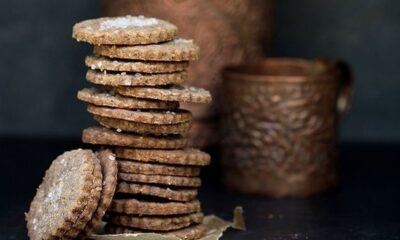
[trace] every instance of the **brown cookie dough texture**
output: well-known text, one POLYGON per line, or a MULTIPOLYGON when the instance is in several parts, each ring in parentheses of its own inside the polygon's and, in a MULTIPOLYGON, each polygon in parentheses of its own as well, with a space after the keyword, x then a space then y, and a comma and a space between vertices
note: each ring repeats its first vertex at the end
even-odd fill
MULTIPOLYGON (((204 225, 200 224, 196 225, 194 225, 186 228, 167 232, 156 232, 165 236, 167 236, 176 237, 180 239, 189 240, 193 240, 201 238, 205 234, 206 228, 204 225)), ((105 232, 111 234, 128 234, 143 233, 147 233, 150 231, 143 230, 139 230, 132 228, 117 225, 113 224, 107 224, 105 227, 105 232)))
POLYGON ((80 100, 94 105, 118 108, 135 109, 158 109, 171 110, 179 108, 179 102, 142 99, 127 97, 118 94, 112 91, 108 91, 96 88, 86 88, 78 91, 77 98, 80 100))
POLYGON ((153 124, 173 124, 185 122, 192 120, 192 115, 189 111, 181 109, 173 110, 175 111, 165 110, 153 111, 131 110, 114 108, 104 107, 100 107, 93 105, 88 105, 87 111, 95 115, 111 118, 121 119, 129 121, 144 123, 153 124))
POLYGON ((127 59, 137 60, 154 61, 176 61, 180 62, 182 61, 197 60, 199 57, 199 47, 190 40, 178 38, 171 41, 166 42, 158 44, 142 45, 130 46, 102 45, 94 47, 94 52, 99 55, 108 57, 112 58, 127 59))
POLYGON ((189 130, 191 125, 191 121, 173 124, 154 124, 134 122, 125 120, 105 117, 94 115, 94 119, 101 125, 108 128, 115 129, 122 132, 124 131, 129 132, 143 134, 159 135, 182 134, 186 134, 189 130))
POLYGON ((115 87, 114 90, 118 93, 125 96, 132 97, 147 99, 153 99, 167 101, 178 101, 182 102, 203 103, 211 103, 212 99, 210 92, 204 89, 190 86, 174 85, 166 88, 146 87, 115 87))
POLYGON ((187 140, 180 136, 170 136, 162 138, 129 134, 115 132, 115 131, 106 128, 96 127, 91 127, 83 130, 82 141, 85 143, 101 145, 122 146, 128 147, 164 149, 177 149, 182 148, 186 146, 187 140))
POLYGON ((200 168, 191 166, 175 166, 162 164, 150 163, 137 162, 129 161, 118 160, 118 166, 119 172, 132 173, 138 174, 157 175, 180 176, 192 177, 193 176, 199 176, 200 172, 200 168))
POLYGON ((186 177, 178 176, 156 175, 135 174, 131 173, 120 173, 122 172, 118 173, 118 179, 124 181, 128 182, 145 183, 155 184, 159 185, 174 186, 197 187, 201 187, 201 179, 198 177, 186 177))
POLYGON ((193 224, 197 224, 201 223, 204 217, 202 213, 192 213, 192 214, 176 216, 172 217, 139 217, 119 215, 115 215, 110 218, 110 223, 118 225, 128 227, 143 229, 147 230, 164 231, 168 231, 180 229, 187 227, 193 224))
POLYGON ((90 55, 85 58, 85 63, 89 68, 93 70, 108 71, 129 72, 144 73, 167 73, 180 72, 188 68, 190 62, 186 61, 179 62, 155 61, 132 61, 121 59, 113 59, 101 56, 95 55, 90 55))
POLYGON ((174 201, 184 201, 182 202, 193 200, 197 195, 197 189, 172 189, 168 187, 163 187, 151 185, 134 183, 120 182, 117 187, 117 192, 121 193, 134 194, 152 196, 163 198, 174 201))
POLYGON ((178 84, 182 83, 187 80, 188 76, 186 71, 171 73, 146 74, 138 73, 112 72, 94 70, 88 70, 86 75, 86 79, 90 82, 101 85, 112 86, 153 86, 173 84, 178 84))
POLYGON ((167 202, 165 203, 157 202, 141 201, 134 199, 114 199, 109 210, 109 211, 119 213, 127 214, 148 215, 170 215, 187 214, 191 213, 200 212, 201 208, 200 202, 197 200, 186 202, 167 202))
POLYGON ((116 160, 115 159, 115 155, 108 149, 104 149, 97 152, 96 153, 97 158, 100 160, 101 167, 102 169, 103 179, 101 195, 97 208, 93 215, 91 220, 88 222, 83 230, 78 236, 79 239, 85 239, 85 236, 89 235, 93 230, 93 229, 99 225, 102 219, 111 203, 113 197, 116 190, 118 169, 116 160))
POLYGON ((126 45, 149 44, 167 41, 173 39, 177 34, 177 27, 174 25, 166 21, 154 18, 148 18, 141 16, 131 16, 118 17, 108 17, 86 20, 78 23, 73 26, 73 30, 72 37, 79 41, 86 42, 95 45, 107 44, 126 45))
POLYGON ((203 166, 208 165, 210 161, 210 155, 197 149, 190 148, 175 150, 164 150, 142 149, 120 148, 116 148, 116 154, 118 158, 128 159, 133 160, 147 162, 156 162, 168 164, 190 165, 194 165, 203 166))
POLYGON ((94 214, 88 211, 100 198, 102 175, 98 166, 99 163, 94 153, 90 150, 85 150, 80 149, 66 152, 55 159, 47 171, 30 206, 29 211, 26 216, 29 239, 39 240, 66 237, 66 233, 75 227, 79 228, 83 220, 89 217, 81 213, 94 214))

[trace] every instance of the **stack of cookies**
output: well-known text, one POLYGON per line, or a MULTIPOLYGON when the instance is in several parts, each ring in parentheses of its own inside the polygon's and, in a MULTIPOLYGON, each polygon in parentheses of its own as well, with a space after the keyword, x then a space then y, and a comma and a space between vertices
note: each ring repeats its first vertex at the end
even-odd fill
POLYGON ((190 40, 177 38, 177 27, 168 22, 153 18, 127 16, 112 18, 102 18, 80 22, 73 27, 73 38, 94 45, 94 54, 86 57, 85 63, 89 68, 85 79, 97 86, 78 91, 78 99, 88 103, 87 109, 101 126, 91 127, 84 130, 82 138, 85 143, 100 145, 112 149, 116 155, 118 166, 118 182, 115 195, 110 206, 106 233, 123 233, 156 232, 185 239, 197 239, 205 233, 202 225, 203 216, 197 196, 197 189, 201 183, 199 176, 201 166, 209 164, 210 158, 208 154, 196 149, 188 148, 186 137, 191 125, 192 115, 189 111, 179 108, 179 102, 208 103, 212 100, 210 93, 204 89, 182 85, 188 77, 187 70, 190 60, 196 60, 199 55, 199 48, 190 40))

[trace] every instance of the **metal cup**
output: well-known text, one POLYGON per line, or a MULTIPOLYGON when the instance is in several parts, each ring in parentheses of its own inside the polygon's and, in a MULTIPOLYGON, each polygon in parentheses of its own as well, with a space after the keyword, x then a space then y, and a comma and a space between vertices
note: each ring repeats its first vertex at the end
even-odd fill
POLYGON ((264 59, 254 63, 227 67, 223 71, 223 83, 221 115, 221 145, 223 176, 224 183, 229 189, 245 193, 266 195, 274 197, 305 197, 325 190, 335 185, 337 181, 337 133, 338 123, 343 115, 349 108, 352 89, 352 83, 349 69, 346 64, 327 60, 279 59, 264 59))

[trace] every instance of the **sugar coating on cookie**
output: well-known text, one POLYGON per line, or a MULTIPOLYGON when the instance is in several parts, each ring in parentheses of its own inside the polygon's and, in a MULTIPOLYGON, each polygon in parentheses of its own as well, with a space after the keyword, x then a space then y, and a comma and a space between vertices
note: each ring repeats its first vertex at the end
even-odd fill
MULTIPOLYGON (((91 150, 76 149, 72 151, 66 152, 55 159, 47 171, 40 186, 38 187, 36 195, 31 203, 29 211, 26 216, 29 239, 52 239, 56 237, 61 237, 72 228, 72 224, 80 217, 80 213, 84 210, 89 201, 93 198, 91 189, 100 187, 92 185, 98 180, 94 174, 97 158, 91 150)), ((101 191, 101 187, 97 190, 101 191)))
POLYGON ((163 20, 152 18, 148 18, 141 16, 128 16, 121 17, 107 17, 82 21, 74 25, 72 37, 79 41, 81 41, 97 45, 105 44, 128 45, 147 44, 151 44, 168 41, 174 38, 177 33, 177 27, 169 22, 163 20))

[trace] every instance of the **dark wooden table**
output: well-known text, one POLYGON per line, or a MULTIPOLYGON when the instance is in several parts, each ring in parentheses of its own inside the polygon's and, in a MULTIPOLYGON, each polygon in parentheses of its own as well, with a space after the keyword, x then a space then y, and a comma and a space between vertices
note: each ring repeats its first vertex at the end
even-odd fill
MULTIPOLYGON (((205 214, 212 213, 227 219, 231 219, 233 206, 242 205, 244 209, 248 230, 243 232, 231 230, 224 235, 223 239, 261 239, 274 240, 301 239, 316 239, 320 240, 333 239, 382 239, 386 240, 395 239, 400 239, 400 144, 349 144, 341 145, 341 184, 339 188, 328 193, 308 199, 291 199, 277 200, 252 196, 247 196, 226 192, 219 184, 219 170, 217 166, 218 159, 214 159, 214 165, 204 170, 204 185, 201 191, 201 197, 205 214)), ((52 160, 65 150, 83 146, 77 141, 27 139, 23 140, 3 139, 0 143, 1 194, 0 225, 0 239, 27 239, 23 212, 26 211, 44 172, 52 160)))

